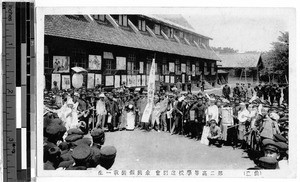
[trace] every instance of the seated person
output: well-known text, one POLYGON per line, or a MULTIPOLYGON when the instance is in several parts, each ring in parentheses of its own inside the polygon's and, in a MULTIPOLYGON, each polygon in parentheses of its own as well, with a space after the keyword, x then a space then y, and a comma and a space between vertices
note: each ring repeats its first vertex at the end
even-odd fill
POLYGON ((217 126, 217 124, 216 120, 212 119, 214 120, 209 121, 211 122, 211 124, 209 132, 208 137, 207 137, 209 141, 209 147, 212 144, 217 145, 215 146, 221 147, 222 145, 222 143, 221 130, 219 126, 217 126))

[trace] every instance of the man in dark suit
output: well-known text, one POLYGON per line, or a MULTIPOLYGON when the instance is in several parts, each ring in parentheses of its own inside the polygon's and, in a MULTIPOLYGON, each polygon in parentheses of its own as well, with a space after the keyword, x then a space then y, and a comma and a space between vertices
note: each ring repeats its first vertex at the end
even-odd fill
POLYGON ((230 87, 226 84, 223 88, 222 92, 223 92, 224 97, 228 100, 230 100, 230 96, 229 96, 231 92, 230 87))

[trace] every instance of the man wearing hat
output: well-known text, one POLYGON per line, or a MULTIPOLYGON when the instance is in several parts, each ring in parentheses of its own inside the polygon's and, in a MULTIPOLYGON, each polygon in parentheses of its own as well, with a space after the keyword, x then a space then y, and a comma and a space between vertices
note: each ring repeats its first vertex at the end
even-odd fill
POLYGON ((263 94, 263 88, 261 84, 261 82, 259 82, 259 86, 258 84, 254 89, 256 92, 257 97, 261 99, 263 94))
POLYGON ((97 102, 96 107, 97 121, 96 128, 101 128, 103 129, 105 125, 106 118, 107 112, 107 103, 104 101, 105 97, 104 93, 99 94, 99 100, 97 102))
POLYGON ((117 120, 118 108, 119 110, 117 103, 113 97, 112 93, 111 95, 110 93, 108 96, 107 108, 107 112, 110 122, 109 124, 108 122, 108 127, 109 131, 115 131, 117 128, 118 122, 117 124, 117 120))
POLYGON ((246 98, 252 99, 251 98, 253 97, 254 91, 252 87, 251 88, 251 83, 248 83, 248 86, 246 92, 246 98))

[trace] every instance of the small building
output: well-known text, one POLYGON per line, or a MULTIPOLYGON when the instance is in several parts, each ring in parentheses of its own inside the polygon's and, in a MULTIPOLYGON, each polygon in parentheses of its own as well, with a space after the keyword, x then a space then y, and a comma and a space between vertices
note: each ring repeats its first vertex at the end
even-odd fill
POLYGON ((44 43, 45 41, 44 62, 45 86, 48 90, 56 79, 60 88, 65 89, 82 85, 83 84, 89 88, 93 88, 97 85, 102 85, 107 88, 117 88, 124 83, 129 87, 146 87, 152 60, 154 57, 156 65, 156 77, 157 85, 166 86, 167 90, 174 85, 179 85, 179 89, 186 90, 187 84, 198 85, 204 80, 212 84, 216 83, 217 77, 217 66, 216 62, 220 60, 210 47, 208 42, 213 39, 198 33, 185 23, 180 24, 180 17, 174 22, 165 19, 156 15, 108 15, 94 14, 92 15, 49 15, 45 16, 45 32, 44 43), (72 71, 72 67, 80 67, 88 71, 81 75, 72 71))
POLYGON ((226 80, 225 84, 226 83, 245 82, 258 82, 260 79, 260 71, 264 68, 261 56, 261 53, 229 53, 227 54, 218 54, 218 55, 221 60, 220 64, 219 62, 218 65, 218 82, 224 84, 222 80, 226 80), (224 77, 221 76, 224 75, 224 77))

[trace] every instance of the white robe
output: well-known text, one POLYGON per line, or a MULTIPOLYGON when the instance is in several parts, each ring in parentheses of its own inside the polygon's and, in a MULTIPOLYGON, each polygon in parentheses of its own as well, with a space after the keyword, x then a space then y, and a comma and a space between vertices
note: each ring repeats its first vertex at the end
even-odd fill
POLYGON ((217 124, 219 121, 219 110, 217 106, 215 105, 212 106, 209 106, 206 111, 206 120, 207 122, 213 119, 216 121, 217 124), (211 115, 211 118, 208 117, 211 115))

